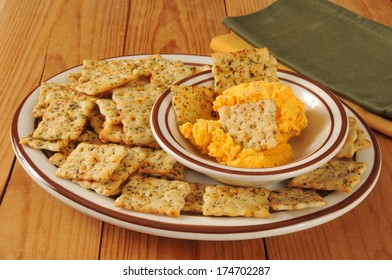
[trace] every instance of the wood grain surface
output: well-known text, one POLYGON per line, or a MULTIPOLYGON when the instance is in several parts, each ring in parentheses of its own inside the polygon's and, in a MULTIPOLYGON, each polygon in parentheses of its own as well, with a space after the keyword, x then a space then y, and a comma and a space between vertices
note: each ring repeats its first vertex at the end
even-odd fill
MULTIPOLYGON (((0 259, 234 259, 392 259, 392 209, 390 205, 392 197, 392 139, 375 131, 383 156, 380 179, 371 194, 360 204, 350 212, 330 222, 301 232, 260 239, 237 241, 200 241, 173 239, 149 235, 125 229, 97 220, 71 208, 44 191, 23 169, 15 159, 10 140, 10 126, 14 113, 24 98, 43 81, 68 68, 81 64, 84 58, 99 59, 130 54, 174 53, 210 55, 209 43, 214 36, 225 34, 230 31, 221 23, 226 16, 242 15, 254 12, 275 1, 259 0, 236 1, 232 0, 187 1, 175 0, 132 1, 70 0, 45 1, 33 0, 0 0, 0 85, 1 102, 0 151, 0 259)), ((363 16, 392 27, 392 2, 388 0, 335 0, 334 2, 363 16)))

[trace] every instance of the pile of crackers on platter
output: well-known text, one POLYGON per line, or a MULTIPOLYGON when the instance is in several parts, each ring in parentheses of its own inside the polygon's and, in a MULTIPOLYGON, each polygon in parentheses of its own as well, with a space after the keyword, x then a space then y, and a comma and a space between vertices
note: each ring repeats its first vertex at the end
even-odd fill
MULTIPOLYGON (((271 191, 264 187, 236 187, 222 184, 216 185, 186 182, 184 178, 184 167, 158 146, 153 136, 149 122, 152 106, 161 92, 175 82, 190 75, 210 68, 210 66, 198 67, 174 60, 167 60, 158 54, 140 59, 98 60, 83 60, 82 71, 68 74, 67 81, 60 83, 47 81, 41 85, 37 104, 32 113, 39 123, 31 134, 19 142, 35 149, 48 150, 51 155, 48 160, 57 167, 56 176, 72 181, 84 188, 93 190, 99 195, 112 197, 116 206, 128 210, 160 215, 175 216, 191 212, 206 216, 238 216, 268 218, 272 211, 293 210, 315 207, 326 206, 328 202, 316 191, 321 190, 352 192, 366 169, 366 163, 354 161, 354 154, 359 150, 370 146, 371 142, 365 138, 365 134, 358 126, 354 118, 350 118, 350 128, 349 135, 343 148, 332 160, 312 172, 293 178, 284 189, 271 191)), ((216 53, 212 55, 213 61, 212 69, 215 80, 213 91, 215 95, 227 88, 240 83, 261 80, 273 81, 277 79, 277 61, 265 48, 231 53, 216 53)), ((198 92, 191 92, 192 96, 198 95, 205 100, 204 91, 198 92)))

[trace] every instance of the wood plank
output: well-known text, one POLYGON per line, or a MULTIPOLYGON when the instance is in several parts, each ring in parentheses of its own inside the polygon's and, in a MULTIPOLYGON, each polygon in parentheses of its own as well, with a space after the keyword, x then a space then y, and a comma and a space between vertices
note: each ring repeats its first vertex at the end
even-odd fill
POLYGON ((182 53, 204 55, 210 55, 209 43, 212 38, 219 34, 224 34, 228 30, 220 23, 225 16, 225 11, 224 2, 216 0, 210 1, 182 1, 162 0, 148 1, 138 0, 131 3, 127 35, 125 46, 125 52, 128 54, 151 53, 182 53))
POLYGON ((245 241, 208 241, 186 240, 154 236, 120 228, 112 225, 105 224, 103 232, 101 259, 135 259, 158 260, 171 260, 180 259, 184 260, 203 259, 220 259, 224 260, 243 259, 265 259, 264 246, 262 239, 249 240, 245 241))
POLYGON ((99 252, 101 225, 102 223, 67 206, 49 194, 37 185, 22 168, 17 162, 14 172, 20 175, 11 177, 10 186, 7 188, 6 195, 1 205, 0 218, 0 259, 97 259, 99 252))
POLYGON ((53 25, 61 5, 57 2, 53 4, 46 1, 41 1, 37 3, 34 1, 23 0, 19 1, 3 1, 0 7, 0 62, 0 75, 3 81, 0 85, 0 93, 1 97, 0 110, 2 113, 2 120, 0 123, 0 140, 2 144, 0 147, 0 199, 5 190, 9 173, 12 167, 14 156, 9 139, 9 129, 14 112, 24 97, 39 84, 45 60, 46 50, 53 25))

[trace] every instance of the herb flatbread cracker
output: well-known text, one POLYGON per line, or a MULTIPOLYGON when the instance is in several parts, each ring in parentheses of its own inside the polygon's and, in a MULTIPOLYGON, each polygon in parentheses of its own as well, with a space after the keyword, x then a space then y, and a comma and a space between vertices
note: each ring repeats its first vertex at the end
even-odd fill
POLYGON ((295 188, 285 188, 275 191, 271 191, 269 198, 271 208, 276 211, 291 210, 295 210, 325 206, 327 205, 327 201, 322 198, 315 190, 307 190, 295 188))
POLYGON ((172 85, 171 88, 173 96, 172 98, 173 104, 173 108, 176 114, 177 124, 180 125, 187 122, 194 123, 198 118, 205 119, 212 119, 216 118, 216 112, 213 110, 214 92, 212 88, 205 87, 199 86, 186 86, 172 85))
POLYGON ((198 213, 202 213, 202 209, 204 202, 203 197, 207 186, 212 186, 212 185, 196 183, 190 183, 190 191, 186 197, 185 198, 185 204, 183 208, 182 207, 182 211, 189 212, 198 213))
POLYGON ((71 88, 88 95, 95 95, 106 92, 125 84, 139 77, 133 73, 135 66, 133 60, 83 60, 82 73, 78 83, 71 88))
POLYGON ((160 61, 154 66, 150 80, 152 84, 156 85, 156 86, 161 88, 165 88, 171 85, 175 82, 187 77, 195 73, 196 67, 192 66, 185 65, 182 61, 175 60, 173 61, 160 61))
POLYGON ((251 102, 229 106, 223 106, 218 109, 222 128, 232 136, 235 142, 245 148, 249 148, 258 151, 269 150, 277 147, 277 143, 278 125, 276 119, 276 106, 274 100, 262 100, 255 102, 251 102))
POLYGON ((240 216, 251 217, 266 218, 270 217, 268 195, 269 197, 269 192, 266 188, 246 187, 246 188, 226 186, 222 185, 212 186, 206 187, 205 193, 204 193, 203 215, 210 216, 240 216))
POLYGON ((109 180, 112 175, 119 166, 121 161, 127 154, 127 149, 123 146, 112 144, 106 144, 100 145, 84 143, 80 143, 76 149, 70 154, 65 162, 57 170, 55 174, 61 178, 77 180, 84 180, 105 182, 109 180))
POLYGON ((189 183, 182 181, 175 181, 135 175, 130 178, 129 182, 124 185, 121 195, 115 200, 115 206, 129 210, 153 214, 171 216, 179 216, 181 211, 185 204, 185 198, 190 190, 189 183))
POLYGON ((34 149, 40 150, 46 150, 56 152, 63 150, 64 148, 68 146, 69 142, 68 140, 46 140, 38 138, 36 138, 28 136, 29 137, 25 137, 20 140, 20 144, 24 145, 28 145, 30 147, 34 149))
POLYGON ((331 191, 333 190, 350 193, 359 182, 362 174, 366 171, 368 165, 364 162, 358 162, 350 160, 341 160, 334 158, 313 171, 295 177, 289 181, 288 185, 289 187, 306 188, 321 190, 327 190, 331 191))
POLYGON ((81 134, 87 121, 87 117, 95 104, 91 101, 64 101, 56 99, 51 102, 49 106, 45 111, 42 120, 34 131, 32 137, 48 140, 64 140, 71 141, 77 139, 81 134))
POLYGON ((278 65, 274 56, 270 55, 267 48, 254 48, 256 49, 245 50, 234 52, 217 52, 212 54, 213 62, 212 72, 214 77, 214 89, 218 94, 230 87, 243 83, 248 83, 254 81, 259 81, 261 80, 269 82, 274 82, 278 81, 277 70, 278 65))

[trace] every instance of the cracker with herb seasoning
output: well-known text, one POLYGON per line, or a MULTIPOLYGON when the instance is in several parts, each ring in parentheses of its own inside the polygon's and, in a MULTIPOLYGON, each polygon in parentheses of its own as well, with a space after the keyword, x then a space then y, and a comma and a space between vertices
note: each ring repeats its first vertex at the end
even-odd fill
POLYGON ((35 149, 40 150, 46 150, 54 152, 58 152, 61 151, 68 146, 69 142, 68 140, 46 140, 29 136, 21 139, 19 143, 23 145, 27 145, 32 148, 35 149))
POLYGON ((269 196, 270 206, 273 210, 277 211, 290 210, 298 210, 308 208, 312 208, 326 206, 328 203, 314 190, 307 190, 295 188, 284 188, 275 191, 271 191, 269 196))
POLYGON ((133 145, 155 147, 159 147, 152 133, 150 125, 150 116, 153 105, 160 93, 160 91, 154 86, 148 85, 146 86, 131 88, 126 88, 118 89, 113 91, 113 99, 116 103, 121 115, 121 121, 123 125, 125 134, 124 143, 128 145, 133 145))
POLYGON ((214 93, 213 89, 211 88, 200 86, 183 86, 173 85, 172 87, 171 85, 173 108, 176 114, 177 124, 180 125, 187 122, 194 123, 198 118, 205 119, 216 119, 216 113, 213 109, 214 93))
POLYGON ((169 180, 135 175, 130 177, 130 180, 123 186, 122 193, 115 201, 115 206, 128 210, 153 214, 170 216, 175 217, 179 216, 181 211, 185 204, 185 198, 190 190, 189 183, 184 181, 169 180))
POLYGON ((77 139, 81 134, 87 121, 87 117, 94 106, 94 102, 90 101, 65 101, 57 99, 53 100, 45 111, 42 120, 34 131, 31 137, 48 140, 64 140, 71 141, 77 139))
POLYGON ((101 145, 84 143, 80 143, 74 151, 70 154, 65 162, 57 170, 55 174, 60 178, 78 180, 83 180, 107 182, 118 167, 123 158, 127 155, 127 149, 123 146, 112 144, 105 144, 101 145))
POLYGON ((215 186, 207 186, 203 197, 204 203, 202 208, 203 210, 203 215, 210 216, 232 216, 230 217, 238 216, 264 218, 270 218, 268 195, 269 196, 270 191, 262 187, 258 188, 254 187, 248 187, 244 188, 240 187, 234 187, 222 185, 215 186))
POLYGON ((72 180, 84 188, 94 190, 98 194, 105 196, 112 196, 120 194, 123 183, 135 172, 136 172, 141 163, 147 156, 146 149, 139 147, 135 147, 131 148, 126 148, 128 154, 122 159, 119 166, 110 177, 108 181, 104 182, 98 181, 72 180))
POLYGON ((178 180, 183 179, 184 173, 184 166, 178 162, 172 157, 162 149, 150 149, 147 157, 141 164, 137 173, 155 176, 163 176, 178 180))
POLYGON ((200 214, 202 213, 202 209, 204 202, 203 197, 207 186, 211 186, 213 185, 206 184, 194 183, 190 183, 190 191, 186 197, 185 198, 185 204, 183 208, 182 207, 182 211, 187 212, 199 213, 200 214))
POLYGON ((221 125, 224 130, 232 136, 235 142, 245 148, 252 149, 256 151, 262 151, 276 148, 277 144, 278 125, 276 119, 276 106, 274 100, 261 100, 261 101, 238 104, 231 106, 223 106, 218 109, 221 125))
POLYGON ((248 83, 254 81, 261 81, 274 82, 278 81, 277 71, 278 65, 275 57, 269 54, 268 48, 254 48, 256 49, 243 50, 236 52, 217 52, 212 54, 213 64, 212 71, 214 78, 214 90, 218 93, 222 93, 226 89, 242 83, 248 83))
POLYGON ((116 103, 114 100, 110 99, 100 99, 96 100, 96 102, 97 106, 98 105, 100 113, 105 117, 105 123, 113 125, 121 124, 121 116, 116 103))
POLYGON ((152 84, 156 85, 157 87, 164 88, 168 87, 175 82, 187 77, 195 73, 196 67, 192 66, 185 65, 182 61, 176 60, 170 61, 164 60, 159 62, 154 66, 150 80, 152 84))
POLYGON ((134 70, 133 71, 134 74, 139 75, 143 77, 151 77, 154 68, 157 63, 160 62, 164 61, 163 57, 159 54, 154 55, 143 58, 134 60, 135 66, 134 70))
POLYGON ((125 84, 139 77, 133 73, 135 66, 133 60, 83 60, 82 73, 78 83, 71 88, 88 95, 95 95, 106 92, 125 84))
POLYGON ((320 190, 326 190, 333 191, 333 190, 350 193, 359 182, 362 174, 366 171, 368 165, 364 162, 358 162, 351 160, 342 160, 334 158, 329 161, 318 168, 302 175, 297 176, 290 180, 287 187, 306 188, 320 190))

